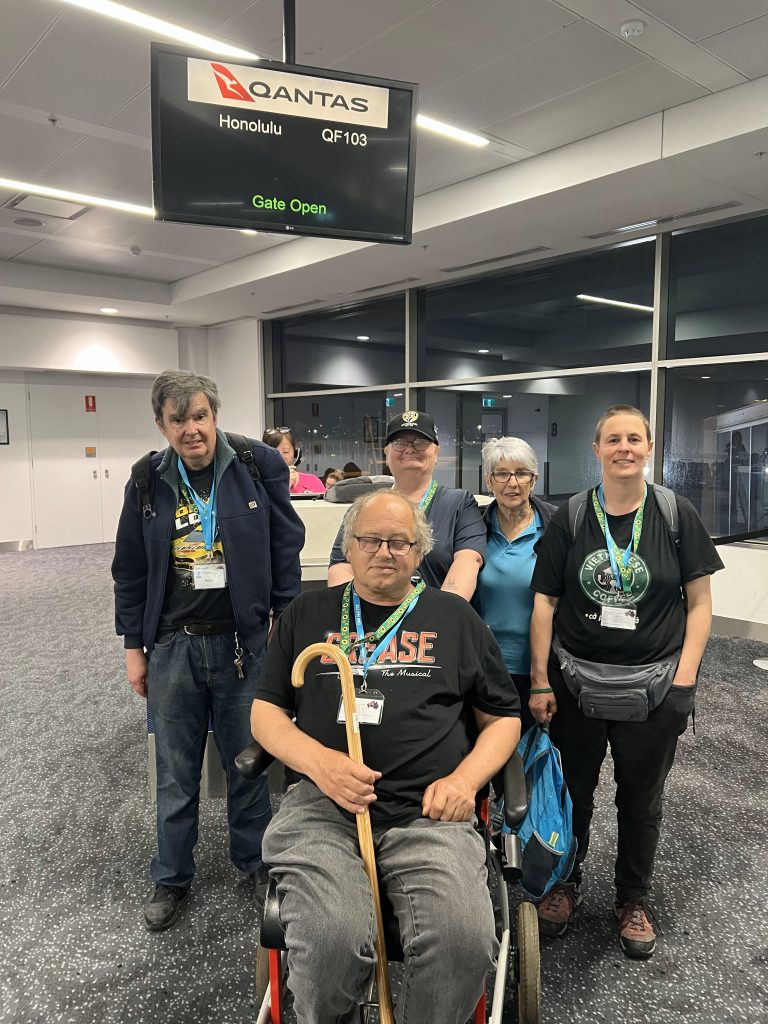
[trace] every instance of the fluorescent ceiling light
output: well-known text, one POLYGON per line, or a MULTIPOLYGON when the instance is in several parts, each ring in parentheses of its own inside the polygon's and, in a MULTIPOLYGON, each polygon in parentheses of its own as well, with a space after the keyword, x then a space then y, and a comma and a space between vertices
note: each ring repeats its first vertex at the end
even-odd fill
POLYGON ((358 335, 357 337, 356 335, 356 340, 363 342, 371 340, 370 339, 370 337, 366 335, 358 335))
POLYGON ((99 310, 101 314, 114 315, 118 313, 118 309, 114 307, 103 307, 99 310))
POLYGON ((478 354, 488 354, 489 352, 489 350, 484 348, 482 349, 477 350, 478 354))
POLYGON ((614 233, 627 233, 639 230, 658 226, 658 219, 651 219, 649 220, 627 225, 614 229, 614 233))
POLYGON ((631 309, 650 313, 654 313, 654 308, 650 306, 593 296, 585 294, 579 294, 575 297, 582 301, 606 305, 621 308, 631 309))
POLYGON ((505 394, 501 396, 503 397, 501 398, 508 399, 512 398, 512 394, 505 394))
POLYGON ((151 207, 146 207, 120 201, 73 192, 56 188, 25 182, 0 177, 0 189, 7 189, 17 192, 22 192, 51 197, 92 206, 105 207, 123 212, 153 217, 155 210, 151 207))
POLYGON ((240 233, 245 235, 252 236, 259 234, 255 229, 239 229, 240 233))
POLYGON ((488 145, 491 140, 480 135, 457 128, 451 125, 419 113, 416 119, 417 126, 434 132, 475 147, 483 147, 488 145))
POLYGON ((114 19, 163 37, 187 44, 210 53, 230 57, 237 57, 252 60, 259 60, 258 55, 213 38, 206 36, 109 0, 60 0, 62 3, 114 19))

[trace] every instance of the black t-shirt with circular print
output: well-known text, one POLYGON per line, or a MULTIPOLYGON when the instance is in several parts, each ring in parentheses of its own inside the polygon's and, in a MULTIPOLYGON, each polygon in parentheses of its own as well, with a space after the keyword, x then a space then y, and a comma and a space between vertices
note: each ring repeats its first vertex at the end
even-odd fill
MULTIPOLYGON (((637 551, 630 556, 631 594, 616 591, 605 538, 593 509, 590 490, 583 519, 574 540, 571 535, 567 502, 556 512, 541 542, 531 586, 534 591, 560 598, 554 617, 554 629, 562 645, 576 657, 612 664, 644 664, 664 659, 679 651, 684 639, 686 614, 683 585, 724 567, 696 510, 686 498, 677 495, 680 527, 680 547, 677 551, 671 534, 649 487, 644 509, 642 533, 637 551), (636 628, 632 630, 609 628, 601 624, 602 607, 628 605, 636 608, 636 628)), ((630 541, 635 512, 607 517, 611 534, 622 553, 630 541)))

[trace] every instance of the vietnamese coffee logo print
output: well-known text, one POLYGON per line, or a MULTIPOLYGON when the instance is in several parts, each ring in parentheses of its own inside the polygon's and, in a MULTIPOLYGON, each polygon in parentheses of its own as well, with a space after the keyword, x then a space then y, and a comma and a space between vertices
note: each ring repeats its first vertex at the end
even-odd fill
POLYGON ((631 571, 630 593, 625 593, 617 588, 607 549, 598 549, 586 557, 579 570, 579 580, 583 593, 596 605, 631 606, 637 605, 647 593, 651 580, 650 572, 646 563, 638 554, 631 553, 628 564, 631 571))

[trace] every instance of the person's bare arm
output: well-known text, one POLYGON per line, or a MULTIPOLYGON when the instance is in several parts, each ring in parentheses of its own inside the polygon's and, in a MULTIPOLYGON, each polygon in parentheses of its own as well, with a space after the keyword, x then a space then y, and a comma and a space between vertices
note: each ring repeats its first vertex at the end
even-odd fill
MULTIPOLYGON (((531 642, 531 689, 549 689, 548 665, 553 633, 553 618, 559 599, 536 592, 531 622, 530 634, 531 642)), ((532 694, 529 700, 529 708, 536 721, 542 724, 551 720, 557 709, 554 693, 532 694)))
POLYGON ((126 674, 129 684, 138 695, 146 699, 147 695, 148 660, 143 648, 125 649, 126 674))
POLYGON ((328 586, 331 587, 346 583, 353 579, 353 574, 351 566, 348 562, 341 562, 329 567, 327 577, 328 586))
POLYGON ((676 686, 690 686, 695 683, 699 667, 707 642, 710 630, 712 617, 711 582, 709 576, 703 576, 685 585, 687 601, 687 614, 684 640, 679 663, 672 683, 676 686))
POLYGON ((441 590, 455 593, 468 601, 472 599, 477 583, 477 576, 483 564, 483 559, 479 553, 470 549, 465 549, 457 552, 442 585, 441 590))
POLYGON ((289 712, 269 702, 256 699, 252 703, 251 718, 252 735, 262 747, 289 767, 311 779, 323 793, 345 810, 358 814, 363 813, 366 806, 376 800, 373 784, 381 777, 381 773, 356 763, 345 754, 328 748, 304 733, 293 723, 289 712))
POLYGON ((422 807, 423 816, 442 821, 463 821, 470 820, 475 810, 476 794, 507 762, 518 744, 520 736, 520 719, 516 717, 498 717, 473 709, 480 734, 472 750, 452 773, 431 783, 425 791, 422 807))

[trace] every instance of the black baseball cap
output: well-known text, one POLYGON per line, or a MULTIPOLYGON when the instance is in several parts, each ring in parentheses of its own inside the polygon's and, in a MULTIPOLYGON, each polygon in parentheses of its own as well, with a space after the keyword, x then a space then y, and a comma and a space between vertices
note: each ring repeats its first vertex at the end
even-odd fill
POLYGON ((389 444, 398 433, 408 431, 420 434, 434 443, 439 445, 436 427, 433 418, 426 413, 415 411, 407 411, 388 422, 385 442, 385 446, 389 444))

